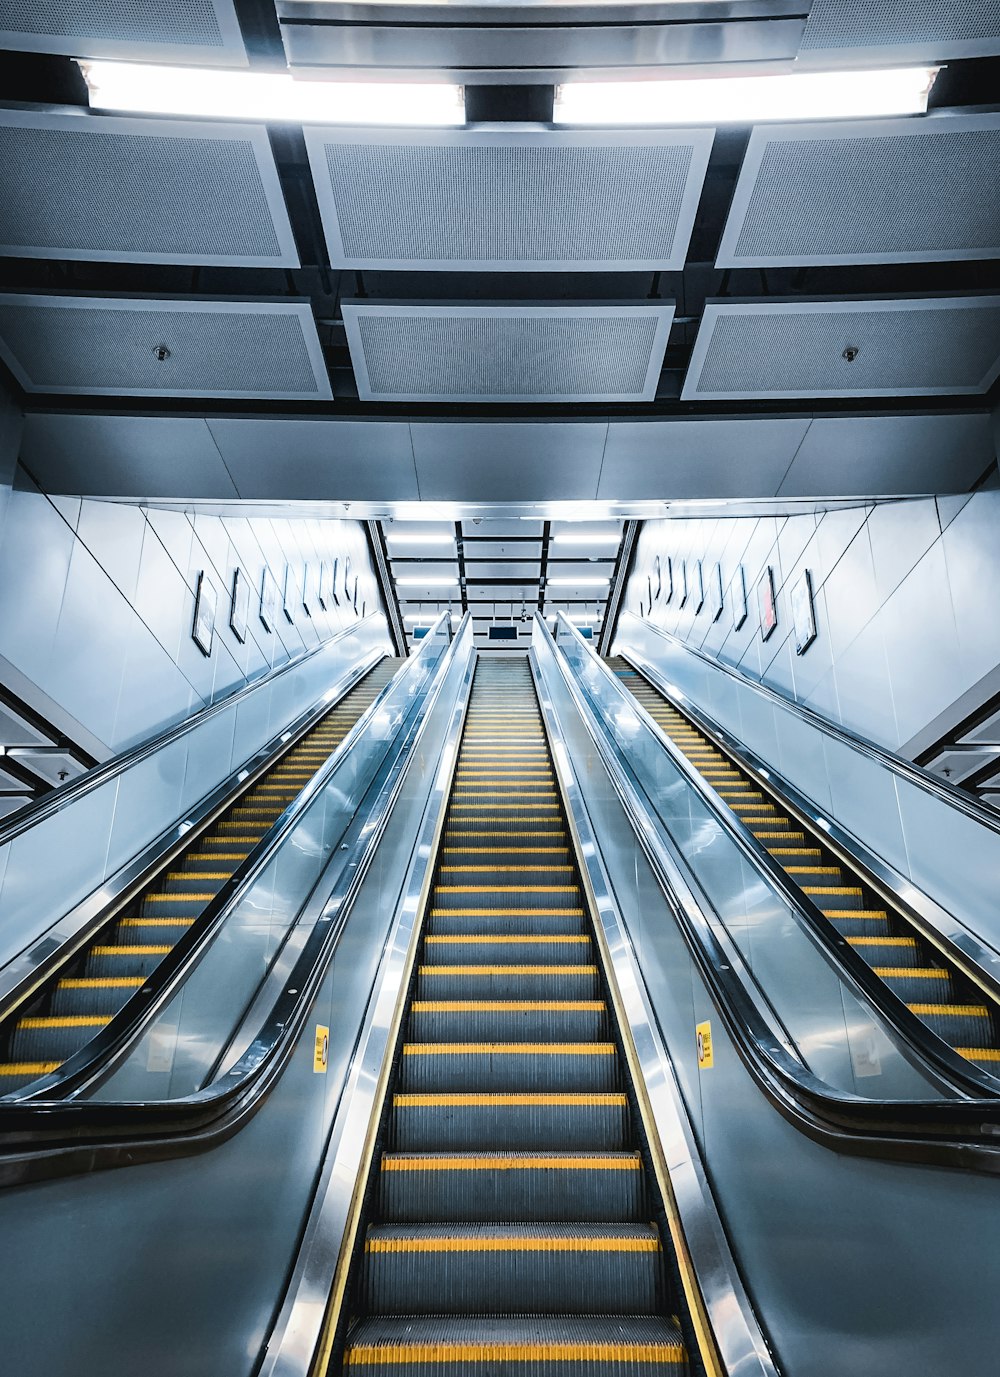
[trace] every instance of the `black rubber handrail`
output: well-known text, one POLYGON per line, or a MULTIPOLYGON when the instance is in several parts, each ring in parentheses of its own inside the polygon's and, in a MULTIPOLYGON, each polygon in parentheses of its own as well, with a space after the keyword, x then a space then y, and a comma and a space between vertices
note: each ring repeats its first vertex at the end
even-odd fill
MULTIPOLYGON (((0 1101, 0 1187, 64 1175, 186 1155, 207 1149, 231 1136, 257 1111, 283 1070, 310 1015, 312 1004, 334 953, 355 896, 375 854, 423 726, 443 687, 469 617, 467 613, 425 694, 415 700, 340 844, 351 853, 318 922, 314 925, 258 1034, 232 1067, 207 1088, 178 1100, 127 1103, 90 1100, 32 1100, 19 1103, 0 1101)), ((104 1049, 105 1060, 128 1049, 134 1035, 124 1032, 104 1049)), ((166 994, 182 983, 187 971, 176 971, 166 994)))
MULTIPOLYGON (((587 704, 574 673, 562 655, 555 656, 585 722, 664 897, 742 1061, 774 1106, 802 1132, 838 1152, 1000 1173, 1000 1096, 946 1100, 873 1100, 832 1090, 784 1046, 765 1020, 712 929, 692 891, 682 900, 666 860, 671 851, 661 822, 644 798, 642 787, 617 744, 593 725, 602 719, 587 704)), ((542 623, 542 634, 556 644, 542 623)))
POLYGON ((293 659, 255 678, 234 692, 210 704, 191 716, 133 747, 112 757, 19 810, 8 823, 0 826, 0 846, 5 845, 49 816, 63 809, 117 775, 122 773, 256 691, 268 682, 296 669, 334 644, 355 633, 358 626, 379 614, 373 613, 293 659))

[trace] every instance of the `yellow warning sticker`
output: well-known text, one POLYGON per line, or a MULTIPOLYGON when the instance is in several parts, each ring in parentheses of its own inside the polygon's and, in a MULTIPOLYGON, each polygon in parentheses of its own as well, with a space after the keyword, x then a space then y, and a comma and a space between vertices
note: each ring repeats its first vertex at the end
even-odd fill
POLYGON ((713 1058, 712 1033, 710 1022, 706 1021, 696 1026, 697 1051, 699 1068, 708 1069, 712 1068, 714 1063, 713 1058))
POLYGON ((313 1070, 317 1073, 326 1073, 328 1065, 329 1045, 329 1027, 317 1025, 315 1034, 313 1070))

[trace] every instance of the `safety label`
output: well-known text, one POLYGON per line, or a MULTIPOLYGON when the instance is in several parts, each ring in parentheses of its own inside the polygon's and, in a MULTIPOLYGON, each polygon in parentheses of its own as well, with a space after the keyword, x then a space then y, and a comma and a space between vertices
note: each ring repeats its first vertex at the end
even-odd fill
POLYGON ((314 1073, 325 1073, 328 1065, 329 1045, 329 1027, 317 1025, 315 1034, 314 1055, 314 1073))
POLYGON ((711 1023, 707 1021, 697 1025, 696 1029, 698 1064, 700 1068, 708 1069, 713 1067, 713 1053, 711 1023))

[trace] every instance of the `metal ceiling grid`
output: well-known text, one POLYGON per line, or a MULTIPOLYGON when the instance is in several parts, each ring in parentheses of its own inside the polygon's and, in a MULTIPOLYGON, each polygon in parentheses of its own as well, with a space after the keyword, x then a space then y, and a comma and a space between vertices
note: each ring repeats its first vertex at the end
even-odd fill
POLYGON ((674 310, 673 303, 610 305, 456 305, 346 301, 342 305, 350 352, 361 399, 383 401, 543 402, 621 402, 654 400, 674 310))
POLYGON ((910 0, 812 0, 797 61, 833 68, 849 60, 862 64, 917 62, 980 57, 1000 52, 1000 10, 994 0, 920 0, 919 5, 910 0))
POLYGON ((982 297, 809 302, 800 300, 759 303, 707 303, 682 394, 683 400, 707 400, 890 396, 940 396, 985 393, 1000 374, 1000 296, 982 297))
POLYGON ((332 265, 353 268, 506 271, 680 270, 684 264, 714 137, 711 128, 571 131, 546 128, 418 130, 306 127, 304 133, 332 265))
POLYGON ((720 268, 952 261, 996 257, 1000 251, 1000 114, 948 114, 915 118, 757 126, 752 130, 715 264, 720 268))
POLYGON ((297 267, 299 260, 266 128, 263 124, 112 116, 0 108, 0 182, 8 191, 0 203, 0 254, 29 258, 254 267, 297 267))
POLYGON ((20 51, 151 62, 246 66, 247 57, 233 0, 130 0, 126 6, 113 0, 0 0, 0 48, 20 51))
POLYGON ((152 300, 0 293, 0 353, 25 391, 59 394, 320 400, 333 397, 311 308, 308 303, 192 300, 152 300))

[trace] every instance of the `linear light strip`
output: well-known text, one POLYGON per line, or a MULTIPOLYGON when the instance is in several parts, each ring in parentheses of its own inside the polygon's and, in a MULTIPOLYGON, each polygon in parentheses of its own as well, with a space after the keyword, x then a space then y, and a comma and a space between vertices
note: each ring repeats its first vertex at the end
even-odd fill
POLYGON ((464 124, 464 87, 441 83, 304 81, 284 73, 182 68, 102 61, 79 62, 89 89, 91 108, 201 118, 230 118, 303 123, 409 126, 451 126, 464 124))
POLYGON ((764 121, 857 118, 926 113, 929 94, 939 67, 921 67, 868 71, 862 70, 712 78, 677 78, 663 81, 603 82, 569 82, 557 88, 554 113, 555 123, 578 125, 653 125, 747 123, 764 121))

